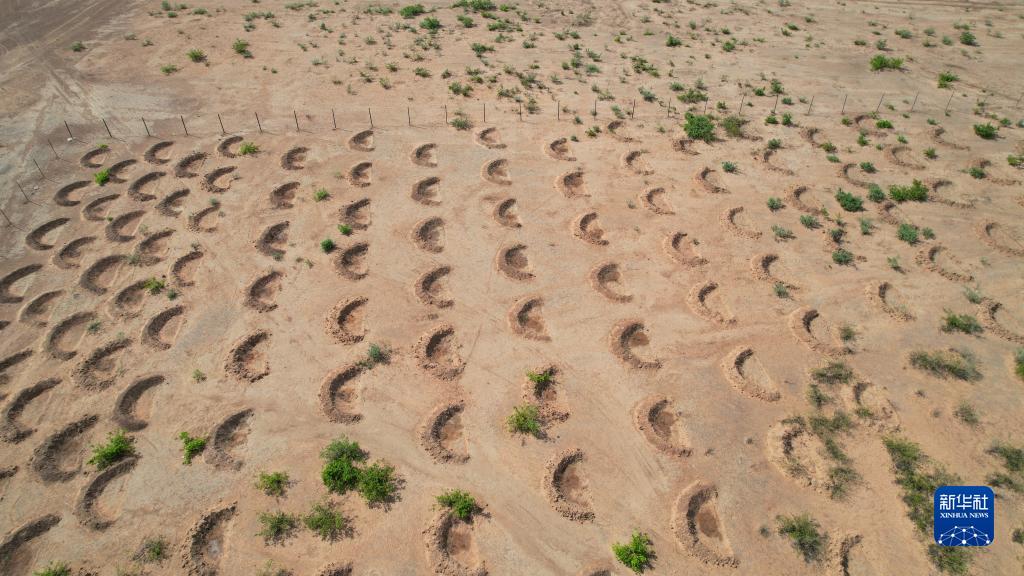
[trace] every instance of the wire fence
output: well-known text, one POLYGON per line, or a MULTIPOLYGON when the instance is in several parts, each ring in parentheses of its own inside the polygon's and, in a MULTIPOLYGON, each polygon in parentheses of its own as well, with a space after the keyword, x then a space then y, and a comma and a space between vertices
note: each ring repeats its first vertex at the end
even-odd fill
MULTIPOLYGON (((0 202, 1 207, 20 197, 23 203, 40 203, 32 197, 43 182, 67 168, 72 147, 93 146, 108 141, 127 142, 145 138, 207 137, 262 134, 326 135, 328 143, 333 132, 355 132, 367 129, 446 129, 455 123, 463 127, 568 124, 595 124, 616 119, 663 123, 681 122, 687 112, 722 115, 737 114, 754 121, 775 114, 789 114, 793 119, 889 112, 904 115, 919 114, 923 115, 1000 114, 1005 117, 1019 112, 1024 94, 1015 100, 962 91, 933 90, 910 93, 839 92, 792 100, 784 94, 756 95, 745 92, 734 94, 707 92, 703 100, 686 104, 670 99, 633 99, 628 101, 577 98, 571 101, 552 100, 543 106, 510 101, 454 101, 432 106, 348 106, 266 113, 256 109, 227 112, 202 110, 154 117, 121 115, 88 121, 49 118, 47 137, 28 146, 24 155, 4 169, 11 185, 0 202), (13 166, 22 176, 10 175, 13 166)), ((1 225, 13 226, 9 211, 0 209, 1 225)))

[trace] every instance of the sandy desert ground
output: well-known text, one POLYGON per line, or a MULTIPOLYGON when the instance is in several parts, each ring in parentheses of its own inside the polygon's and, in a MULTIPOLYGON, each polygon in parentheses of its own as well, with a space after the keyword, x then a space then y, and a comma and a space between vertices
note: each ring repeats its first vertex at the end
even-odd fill
POLYGON ((654 574, 1020 574, 1024 569, 1024 115, 1024 2, 819 2, 486 2, 402 4, 337 1, 204 0, 194 3, 11 0, 0 9, 0 473, 0 573, 15 575, 622 575, 632 573, 612 549, 639 534, 650 555, 637 569, 654 574), (993 485, 997 494, 995 542, 984 549, 939 549, 931 543, 931 491, 945 483, 993 485), (450 508, 437 498, 454 490, 475 500, 450 508), (187 464, 183 435, 204 441, 187 464))

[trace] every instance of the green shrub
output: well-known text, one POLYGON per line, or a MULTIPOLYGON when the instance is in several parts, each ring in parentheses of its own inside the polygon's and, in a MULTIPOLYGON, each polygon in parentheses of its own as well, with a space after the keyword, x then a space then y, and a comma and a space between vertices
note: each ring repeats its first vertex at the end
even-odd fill
POLYGON ((842 265, 846 265, 850 264, 853 260, 853 254, 845 249, 839 249, 832 252, 832 260, 837 264, 842 265))
POLYGON ((772 225, 772 229, 774 234, 777 239, 786 240, 790 239, 795 238, 794 233, 790 230, 781 226, 777 225, 772 225))
POLYGON ((352 226, 345 224, 338 224, 338 230, 342 235, 347 236, 351 235, 353 231, 352 226))
POLYGON ((439 504, 452 510, 453 515, 462 520, 468 520, 478 508, 477 502, 473 496, 463 490, 448 490, 435 498, 439 504))
POLYGON ((901 223, 898 228, 897 233, 897 238, 911 245, 917 244, 919 240, 917 227, 908 223, 901 223))
POLYGON ((713 122, 709 116, 701 115, 695 115, 691 113, 686 113, 685 118, 684 131, 690 139, 703 141, 709 143, 715 141, 715 127, 713 122))
POLYGON ((879 203, 884 201, 886 197, 884 192, 881 187, 876 184, 870 184, 869 186, 868 199, 874 202, 879 203))
POLYGON ((998 128, 990 123, 984 124, 976 124, 972 127, 977 136, 984 139, 993 139, 997 138, 998 128))
POLYGON ((423 19, 420 23, 420 27, 424 29, 429 31, 434 32, 438 30, 442 27, 440 22, 437 18, 431 17, 423 19))
POLYGON ((472 127, 472 123, 467 117, 463 116, 457 116, 450 121, 451 126, 458 130, 468 130, 472 127))
POLYGON ((382 462, 375 462, 360 472, 357 487, 358 491, 369 505, 392 501, 397 488, 397 484, 394 474, 394 468, 382 462))
POLYGON ((927 200, 928 196, 928 189, 921 181, 915 179, 911 186, 904 186, 894 185, 890 186, 889 193, 891 199, 897 202, 913 201, 922 202, 927 200))
POLYGON ((1014 362, 1015 365, 1014 370, 1015 374, 1022 380, 1024 380, 1024 348, 1020 348, 1015 351, 1014 362))
POLYGON ((875 173, 877 170, 874 165, 870 162, 861 162, 859 165, 862 170, 867 173, 875 173))
POLYGON ((357 487, 360 477, 360 470, 354 465, 352 460, 344 459, 336 459, 328 462, 323 469, 321 475, 321 479, 329 491, 341 494, 345 493, 357 487))
POLYGON ((135 450, 133 444, 133 439, 127 436, 124 430, 108 433, 108 435, 106 443, 92 446, 92 458, 87 462, 96 465, 100 471, 119 461, 135 454, 135 450))
POLYGON ((747 121, 739 116, 732 115, 723 119, 720 124, 727 135, 734 138, 738 138, 743 136, 743 128, 747 121))
POLYGON ((325 461, 346 460, 356 462, 360 462, 365 460, 367 456, 357 442, 351 441, 345 436, 342 436, 333 441, 321 451, 320 457, 325 461))
POLYGON ((620 562, 636 573, 641 573, 650 565, 650 561, 654 554, 651 548, 651 541, 645 534, 638 532, 634 532, 629 542, 624 544, 616 543, 612 545, 613 553, 620 562))
POLYGON ((186 432, 180 432, 179 437, 183 444, 183 450, 184 454, 183 463, 187 465, 191 464, 193 457, 199 454, 205 449, 207 442, 207 438, 203 437, 192 437, 186 432))
POLYGON ((880 129, 891 129, 894 127, 891 121, 885 119, 881 119, 876 121, 876 127, 880 129))
POLYGON ((427 11, 422 4, 415 4, 413 5, 408 5, 400 9, 399 13, 403 18, 407 19, 411 19, 423 14, 427 11))
POLYGON ((928 159, 936 159, 938 155, 935 149, 936 148, 928 148, 924 150, 924 156, 928 159))
POLYGON ((305 526, 324 540, 334 541, 349 532, 348 519, 339 511, 334 510, 330 503, 315 503, 312 508, 311 512, 302 519, 305 526))
POLYGON ((727 161, 722 164, 722 168, 724 172, 731 173, 735 173, 738 168, 736 164, 732 162, 727 161))
POLYGON ((471 17, 464 15, 457 16, 457 20, 462 24, 464 28, 470 28, 475 25, 474 21, 471 17))
POLYGON ((820 223, 813 215, 805 214, 800 216, 800 223, 805 227, 809 229, 815 229, 820 227, 820 223))
POLYGON ((770 150, 777 150, 781 148, 782 144, 781 140, 777 139, 770 139, 767 143, 767 148, 770 150))
POLYGON ((71 51, 76 52, 80 52, 85 50, 86 46, 80 41, 74 41, 70 47, 71 51))
POLYGON ((160 562, 166 559, 169 555, 168 551, 169 545, 168 541, 162 537, 156 537, 145 540, 139 553, 135 557, 143 563, 153 563, 160 562))
POLYGON ((959 39, 962 44, 969 46, 977 46, 977 41, 975 35, 969 31, 965 30, 960 34, 959 39))
POLYGON ((976 334, 982 332, 982 327, 978 321, 974 316, 966 314, 956 314, 946 309, 941 330, 948 333, 956 331, 968 334, 976 334))
POLYGON ((820 557, 825 546, 825 539, 819 532, 819 526, 808 514, 796 516, 781 516, 777 518, 779 534, 790 538, 794 547, 800 552, 806 562, 816 561, 820 557))
POLYGON ((939 74, 938 81, 938 88, 947 88, 954 82, 959 80, 958 76, 950 72, 943 72, 939 74))
POLYGON ((515 407, 512 414, 507 420, 507 425, 510 431, 514 433, 529 434, 535 436, 539 436, 541 431, 539 410, 536 406, 529 404, 515 407))
POLYGON ((777 211, 783 208, 784 204, 780 198, 774 197, 770 197, 767 202, 767 206, 772 212, 777 211))
POLYGON ((836 193, 835 198, 843 209, 849 212, 854 212, 863 211, 863 199, 860 197, 840 189, 836 193))
POLYGON ((109 182, 110 178, 109 169, 102 169, 94 174, 94 181, 97 185, 102 186, 109 182))
POLYGON ((273 472, 271 473, 260 473, 256 483, 256 487, 267 495, 278 496, 283 495, 289 483, 289 477, 287 473, 283 472, 273 472))
POLYGON ((336 247, 335 243, 332 239, 328 238, 324 239, 320 242, 320 249, 325 253, 329 253, 333 251, 336 247))
POLYGON ((168 64, 160 67, 161 72, 166 75, 173 74, 179 70, 177 66, 173 64, 168 64))
POLYGON ((255 143, 251 142, 243 142, 239 147, 239 155, 256 155, 259 151, 259 147, 255 143))
POLYGON ((232 45, 233 50, 238 54, 243 56, 247 58, 251 57, 251 53, 249 50, 250 45, 248 41, 241 39, 236 39, 232 45))
POLYGON ((975 380, 981 377, 976 365, 976 360, 972 354, 964 350, 951 350, 940 350, 931 352, 919 351, 912 352, 910 356, 910 364, 919 369, 927 371, 939 377, 951 376, 961 380, 975 380))
POLYGON ((832 385, 841 383, 844 384, 849 382, 853 377, 853 372, 844 362, 831 361, 823 367, 816 369, 811 373, 812 379, 817 382, 832 385))
POLYGON ((206 60, 206 56, 205 52, 199 49, 190 49, 186 54, 189 59, 193 62, 198 63, 206 60))
POLYGON ((42 570, 34 572, 32 576, 71 576, 72 574, 70 567, 67 563, 54 561, 50 563, 42 570))
POLYGON ((279 511, 275 513, 260 513, 258 518, 261 528, 257 535, 262 536, 266 543, 279 543, 293 534, 298 525, 298 517, 279 511))
POLYGON ((318 188, 314 193, 314 201, 319 202, 329 198, 330 194, 325 188, 318 188))
POLYGON ((777 297, 784 299, 788 298, 790 295, 787 287, 785 283, 781 282, 775 282, 773 286, 773 291, 777 297))
POLYGON ((666 46, 671 47, 677 47, 682 45, 683 43, 679 38, 675 37, 670 34, 666 41, 666 46))
POLYGON ((970 404, 966 402, 962 402, 956 408, 953 413, 960 421, 970 426, 975 426, 979 424, 980 420, 974 407, 970 404))
POLYGON ((903 58, 889 57, 879 53, 870 60, 870 67, 872 71, 897 70, 902 68, 903 58))

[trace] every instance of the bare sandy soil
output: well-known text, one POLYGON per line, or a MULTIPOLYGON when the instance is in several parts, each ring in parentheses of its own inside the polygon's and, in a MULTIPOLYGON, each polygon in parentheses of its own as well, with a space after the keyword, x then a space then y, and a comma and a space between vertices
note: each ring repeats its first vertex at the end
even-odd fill
POLYGON ((1019 57, 1024 47, 1024 6, 1010 2, 521 3, 484 11, 426 2, 425 13, 403 19, 399 4, 259 2, 8 2, 0 14, 0 152, 4 181, 0 256, 0 574, 29 575, 63 562, 76 574, 377 574, 628 574, 611 549, 638 531, 650 539, 653 574, 1016 574, 1022 570, 1021 456, 1024 406, 1024 172, 1006 159, 1024 155, 1019 57), (917 447, 922 455, 909 466, 918 481, 998 485, 995 543, 961 556, 930 557, 930 489, 919 527, 899 459, 917 447), (382 503, 369 503, 359 491, 330 492, 321 479, 321 450, 342 435, 359 443, 370 463, 393 466, 395 491, 382 503), (337 539, 322 539, 300 520, 318 503, 328 503, 347 520, 337 539), (92 462, 93 448, 123 429, 134 454, 102 469, 92 462), (470 521, 459 520, 435 498, 449 489, 466 490, 480 506, 470 521), (277 541, 264 539, 259 515, 280 510, 300 521, 277 541), (804 515, 820 539, 802 554, 780 526, 804 515), (714 140, 695 140, 683 124, 706 111, 716 123, 714 140), (524 405, 536 409, 538 432, 514 433, 507 419, 524 405), (260 473, 287 472, 284 495, 268 495, 255 486, 260 473), (181 432, 208 439, 205 450, 184 465, 181 432), (871 72, 869 59, 902 58, 901 69, 871 72), (926 200, 905 202, 898 194, 917 180, 926 200), (974 131, 985 123, 999 128, 990 140, 974 131), (747 120, 739 132, 727 130, 729 117, 747 120), (539 386, 527 374, 552 375, 539 386))

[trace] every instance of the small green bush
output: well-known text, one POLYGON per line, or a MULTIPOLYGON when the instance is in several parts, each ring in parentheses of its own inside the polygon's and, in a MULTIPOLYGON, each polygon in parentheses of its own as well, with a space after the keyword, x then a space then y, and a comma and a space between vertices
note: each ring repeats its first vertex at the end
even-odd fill
POLYGON ((790 538, 794 547, 800 552, 806 562, 816 561, 821 555, 825 547, 825 538, 819 533, 819 525, 807 514, 796 516, 781 516, 777 517, 779 534, 790 538))
POLYGON ((990 123, 984 124, 975 124, 973 128, 976 135, 983 139, 996 139, 998 132, 998 128, 990 123))
POLYGON ((311 512, 302 518, 304 525, 322 539, 328 541, 334 541, 344 535, 350 530, 348 519, 340 512, 335 510, 330 503, 318 503, 313 505, 311 512))
POLYGON ((193 458, 205 449, 207 442, 207 438, 203 437, 192 437, 186 432, 182 432, 179 434, 179 438, 183 443, 183 447, 184 457, 183 462, 187 465, 191 464, 193 458))
POLYGON ((837 264, 842 265, 846 265, 850 264, 853 260, 853 254, 845 249, 839 249, 832 252, 832 260, 837 264))
POLYGON ((193 62, 198 63, 204 61, 207 57, 204 51, 197 49, 190 49, 186 54, 189 59, 193 62))
POLYGON ((346 459, 336 459, 327 463, 323 469, 321 475, 322 481, 329 491, 342 494, 354 489, 358 486, 360 475, 360 471, 353 463, 353 461, 346 459))
POLYGON ((690 139, 703 141, 709 143, 715 141, 715 128, 714 123, 709 116, 701 115, 695 115, 691 113, 686 113, 685 117, 686 121, 683 128, 685 132, 690 139))
POLYGON ((375 462, 360 472, 357 489, 369 505, 390 502, 398 488, 393 467, 382 462, 375 462))
POLYGON ((257 535, 262 536, 266 543, 278 543, 292 535, 298 526, 298 517, 281 511, 274 513, 270 513, 266 512, 259 514, 258 518, 261 528, 257 535))
POLYGON ((528 434, 537 436, 541 433, 539 409, 535 406, 530 404, 514 407, 513 412, 507 420, 507 425, 510 431, 514 433, 528 434))
POLYGON ((849 212, 854 212, 863 211, 863 199, 860 197, 840 189, 836 193, 835 198, 843 209, 849 212))
POLYGON ((50 563, 42 570, 34 572, 32 576, 71 576, 72 574, 70 567, 67 563, 54 561, 50 563))
POLYGON ((411 19, 423 14, 427 11, 426 10, 423 5, 419 4, 405 6, 399 10, 399 14, 406 19, 411 19))
POLYGON ((772 212, 777 211, 783 208, 784 204, 782 200, 776 197, 770 197, 767 202, 767 206, 772 212))
POLYGON ((128 436, 124 430, 108 433, 107 441, 103 444, 93 445, 92 450, 93 457, 87 462, 96 465, 100 471, 119 461, 135 454, 133 439, 128 436))
POLYGON ((287 473, 283 472, 273 472, 271 473, 260 473, 256 483, 256 487, 267 495, 278 496, 283 495, 289 483, 289 477, 287 473))
POLYGON ((735 173, 738 168, 736 164, 732 162, 727 161, 722 164, 722 168, 724 172, 731 173, 735 173))
POLYGON ((897 238, 911 245, 917 244, 919 240, 918 231, 917 227, 908 223, 901 223, 898 228, 897 233, 897 238))
POLYGON ((468 520, 478 508, 477 502, 473 496, 466 492, 461 490, 453 489, 443 493, 436 498, 437 502, 441 505, 452 510, 453 515, 462 520, 468 520))
POLYGON ((442 26, 440 22, 437 18, 431 17, 423 19, 420 23, 420 27, 431 32, 434 32, 440 29, 442 26))
POLYGON ((335 243, 332 239, 328 238, 324 239, 320 242, 320 249, 325 253, 329 253, 333 251, 336 247, 335 243))
POLYGON ((910 363, 914 367, 931 373, 939 377, 951 376, 961 380, 975 380, 981 377, 976 365, 976 361, 973 355, 964 350, 951 350, 930 351, 913 351, 910 356, 910 363))
POLYGON ((677 47, 682 45, 683 43, 679 38, 675 37, 670 34, 666 41, 666 47, 677 47))
POLYGON ((928 189, 921 181, 914 179, 911 186, 904 186, 894 185, 890 186, 889 193, 890 198, 897 202, 913 201, 922 202, 926 201, 928 197, 928 189))
POLYGON ((813 380, 819 383, 831 385, 850 382, 853 377, 853 372, 844 362, 830 361, 823 367, 813 370, 811 374, 813 380))
POLYGON ((884 201, 886 196, 884 192, 881 187, 876 184, 869 185, 868 199, 873 202, 880 203, 884 201))
POLYGON ((255 143, 251 142, 243 142, 239 148, 239 155, 256 155, 259 151, 259 147, 255 143))
POLYGON ((801 215, 799 219, 801 224, 805 227, 809 229, 815 229, 820 227, 819 221, 813 215, 805 214, 801 215))
POLYGON ((968 334, 977 334, 983 331, 982 327, 978 321, 974 316, 967 314, 956 314, 946 309, 941 330, 948 333, 956 331, 968 334))
POLYGON ((102 186, 109 182, 110 178, 109 169, 102 169, 94 174, 94 181, 97 185, 102 186))
POLYGON ((897 70, 902 69, 903 60, 902 58, 888 57, 882 54, 878 54, 871 59, 869 63, 872 71, 897 70))
POLYGON ((642 533, 638 532, 634 532, 631 537, 629 542, 624 544, 616 543, 612 545, 613 553, 620 562, 636 573, 641 573, 650 566, 650 561, 654 556, 649 537, 642 533))

